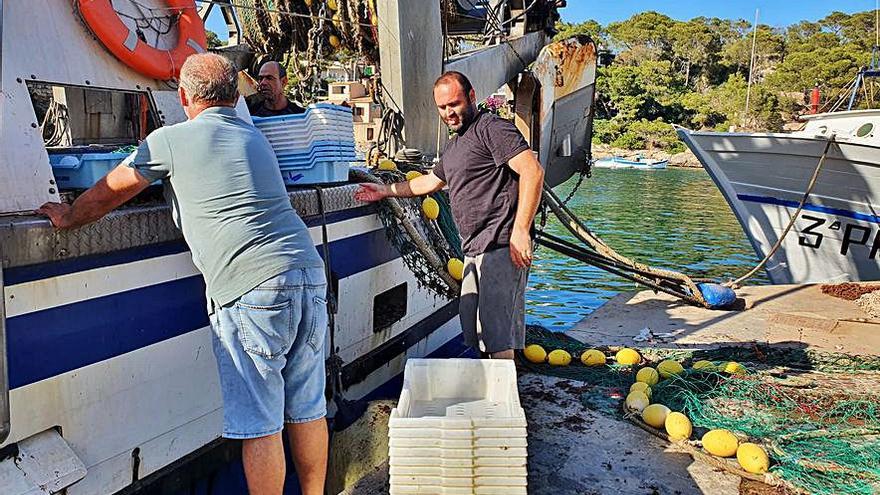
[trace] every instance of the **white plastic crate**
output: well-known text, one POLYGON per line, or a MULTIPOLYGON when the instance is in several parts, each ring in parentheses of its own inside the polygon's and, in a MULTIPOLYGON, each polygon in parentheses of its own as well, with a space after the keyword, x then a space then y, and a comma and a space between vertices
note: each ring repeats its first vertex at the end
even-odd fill
POLYGON ((439 360, 415 359, 407 362, 404 374, 404 384, 400 399, 389 420, 389 454, 391 494, 492 494, 514 495, 527 492, 527 439, 525 414, 519 402, 515 367, 511 361, 458 359, 439 360))
POLYGON ((427 476, 417 475, 390 475, 390 481, 391 485, 398 486, 417 485, 432 486, 455 487, 468 487, 475 488, 479 486, 527 486, 527 476, 524 474, 519 476, 506 476, 496 477, 488 476, 466 477, 427 476))
POLYGON ((493 477, 521 477, 525 478, 527 475, 527 469, 525 463, 522 466, 500 467, 448 468, 437 466, 390 466, 390 476, 437 476, 453 478, 468 478, 484 476, 493 477))
POLYGON ((508 467, 521 467, 527 465, 527 457, 523 456, 519 457, 489 457, 465 459, 463 458, 445 458, 441 459, 424 457, 398 457, 389 459, 389 466, 423 467, 426 466, 435 466, 453 468, 508 467))
POLYGON ((523 486, 491 486, 469 487, 452 487, 419 485, 390 485, 389 495, 528 495, 527 487, 523 486))
POLYGON ((422 438, 392 437, 389 440, 389 446, 393 448, 433 448, 456 449, 482 447, 527 447, 527 439, 523 437, 480 438, 466 439, 422 438))
POLYGON ((420 457, 441 459, 485 457, 527 457, 527 449, 523 447, 483 447, 463 449, 451 449, 424 447, 415 448, 405 447, 390 447, 390 455, 392 458, 415 457, 420 457))
MULTIPOLYGON (((509 360, 443 359, 412 359, 407 362, 404 373, 404 382, 398 406, 392 410, 389 425, 392 432, 404 428, 440 429, 509 428, 525 428, 526 422, 524 411, 520 405, 514 363, 509 360)), ((511 433, 519 437, 520 431, 502 431, 495 432, 501 435, 511 433)))

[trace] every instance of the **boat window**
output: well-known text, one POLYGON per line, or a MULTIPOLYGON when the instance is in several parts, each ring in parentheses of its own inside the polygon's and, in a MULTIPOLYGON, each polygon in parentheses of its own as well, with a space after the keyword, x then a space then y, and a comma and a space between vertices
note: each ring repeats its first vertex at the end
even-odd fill
POLYGON ((376 333, 386 329, 396 322, 402 319, 407 314, 407 301, 408 295, 407 284, 403 283, 392 288, 375 296, 373 303, 373 331, 376 333))
POLYGON ((54 151, 63 151, 70 148, 86 147, 97 148, 107 151, 138 144, 146 135, 159 126, 157 116, 147 92, 113 90, 55 84, 29 80, 27 84, 38 123, 42 130, 44 142, 50 154, 54 151))
POLYGON ((865 123, 859 127, 856 133, 857 137, 867 137, 873 132, 874 126, 872 123, 865 123))

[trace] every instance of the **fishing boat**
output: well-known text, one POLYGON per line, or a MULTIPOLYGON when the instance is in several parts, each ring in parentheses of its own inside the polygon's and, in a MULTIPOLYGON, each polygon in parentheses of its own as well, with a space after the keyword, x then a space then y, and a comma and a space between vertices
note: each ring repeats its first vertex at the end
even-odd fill
MULTIPOLYGON (((802 130, 790 133, 723 133, 695 131, 677 128, 678 135, 695 154, 725 197, 759 257, 771 256, 765 270, 774 284, 793 284, 880 280, 880 218, 876 209, 880 195, 880 110, 850 110, 801 116, 806 125, 802 130), (789 224, 793 224, 789 234, 779 241, 789 224), (799 207, 802 212, 793 219, 799 207)), ((860 71, 857 81, 880 75, 876 68, 860 71)), ((855 93, 849 101, 848 109, 853 107, 855 93)))
POLYGON ((646 159, 639 156, 634 159, 628 159, 614 156, 596 160, 592 163, 595 168, 614 169, 658 170, 666 169, 668 164, 668 160, 664 160, 646 159))
MULTIPOLYGON (((61 169, 89 163, 99 167, 156 128, 186 120, 172 78, 182 56, 206 49, 203 21, 214 5, 222 9, 233 41, 242 27, 257 25, 251 9, 244 20, 230 3, 180 0, 0 2, 0 276, 0 481, 3 495, 62 492, 71 495, 123 493, 237 494, 245 491, 237 443, 221 440, 222 406, 202 281, 158 185, 98 222, 74 231, 58 231, 32 211, 45 202, 67 200, 80 192, 64 186, 61 169)), ((398 394, 406 359, 416 357, 464 356, 456 297, 434 291, 414 271, 388 231, 378 207, 354 201, 355 182, 288 188, 288 193, 330 269, 330 285, 338 303, 327 359, 331 377, 334 419, 353 414, 342 407, 398 394)), ((551 40, 544 29, 554 24, 558 2, 533 2, 505 22, 509 41, 461 55, 447 64, 484 83, 476 89, 483 97, 514 78, 541 54, 549 65, 535 76, 549 91, 533 87, 529 95, 547 119, 524 119, 525 125, 541 133, 542 154, 560 158, 544 162, 561 182, 570 177, 589 144, 590 106, 595 85, 595 45, 576 48, 578 71, 592 75, 562 89, 553 87, 553 75, 568 69, 565 56, 540 51, 551 40)), ((437 119, 422 102, 439 70, 440 57, 425 57, 425 50, 442 54, 441 11, 433 0, 408 1, 406 10, 391 2, 378 2, 384 21, 370 32, 390 44, 406 38, 399 31, 424 34, 413 51, 390 45, 382 61, 390 93, 407 84, 405 94, 393 94, 407 120, 408 145, 424 140, 426 156, 437 139, 437 119), (400 60, 410 55, 423 63, 438 62, 435 68, 400 60)), ((250 119, 243 100, 237 106, 240 118, 250 119)), ((267 19, 281 15, 274 10, 265 13, 267 19)), ((522 118, 538 114, 524 109, 522 118)), ((296 481, 286 483, 293 494, 296 481)))

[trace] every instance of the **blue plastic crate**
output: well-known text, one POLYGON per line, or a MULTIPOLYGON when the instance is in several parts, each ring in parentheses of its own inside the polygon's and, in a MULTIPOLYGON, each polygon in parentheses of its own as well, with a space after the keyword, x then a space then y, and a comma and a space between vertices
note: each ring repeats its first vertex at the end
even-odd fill
POLYGON ((286 185, 294 186, 299 185, 322 184, 345 182, 348 180, 348 175, 350 163, 346 161, 323 161, 321 162, 316 162, 309 168, 287 168, 281 165, 281 173, 286 185))
POLYGON ((127 157, 129 153, 110 152, 110 153, 58 154, 50 154, 49 159, 57 185, 62 189, 86 189, 91 187, 100 179, 127 157))

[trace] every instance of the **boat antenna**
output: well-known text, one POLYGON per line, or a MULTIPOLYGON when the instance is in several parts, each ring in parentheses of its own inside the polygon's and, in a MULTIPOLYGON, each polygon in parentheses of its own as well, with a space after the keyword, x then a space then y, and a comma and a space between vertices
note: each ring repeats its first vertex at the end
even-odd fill
POLYGON ((753 28, 753 39, 750 62, 748 77, 747 96, 746 100, 744 118, 748 118, 750 102, 750 96, 752 84, 752 73, 756 60, 756 51, 757 33, 759 17, 759 9, 756 9, 755 20, 753 28))

